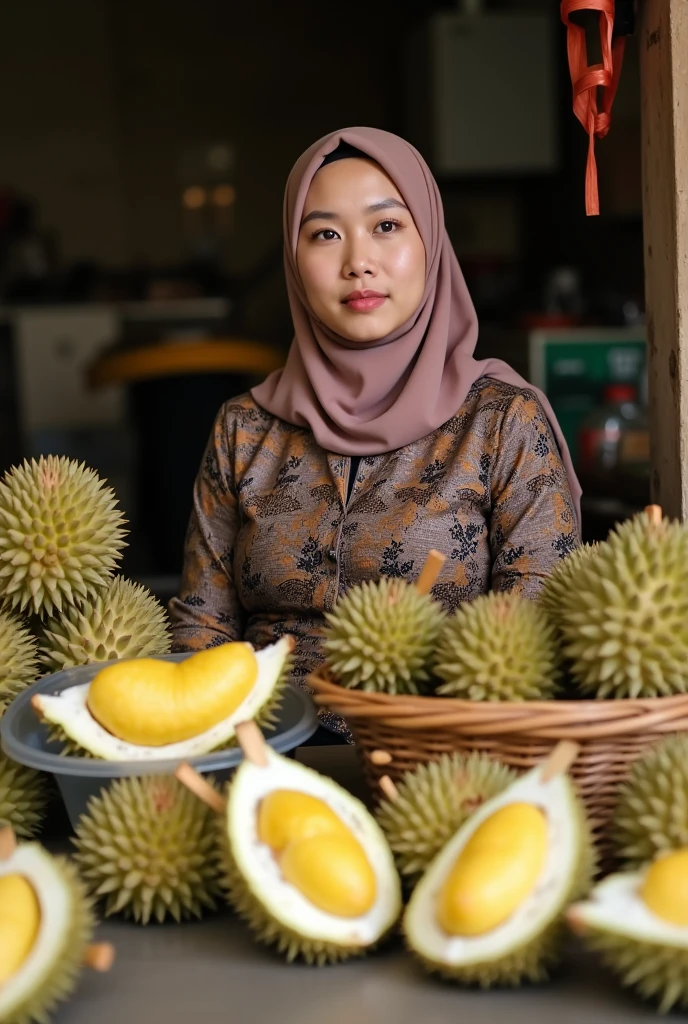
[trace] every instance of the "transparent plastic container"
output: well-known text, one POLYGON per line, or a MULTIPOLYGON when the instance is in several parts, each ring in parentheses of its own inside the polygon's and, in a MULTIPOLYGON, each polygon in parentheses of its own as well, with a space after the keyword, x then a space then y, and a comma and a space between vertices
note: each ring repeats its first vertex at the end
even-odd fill
POLYGON ((650 452, 648 416, 638 401, 636 388, 628 384, 615 384, 607 387, 604 393, 604 404, 594 410, 583 422, 578 437, 578 468, 584 474, 598 475, 615 471, 624 475, 648 475, 650 452))
MULTIPOLYGON (((69 668, 45 677, 24 691, 10 704, 0 722, 0 742, 5 753, 16 762, 54 775, 71 824, 75 827, 90 798, 109 786, 114 779, 151 774, 173 774, 180 761, 108 761, 60 754, 60 745, 48 741, 49 728, 40 721, 31 705, 32 696, 38 693, 57 694, 71 687, 89 682, 105 663, 69 668)), ((314 704, 308 694, 294 686, 287 686, 276 729, 265 734, 266 742, 277 752, 286 753, 300 746, 315 733, 318 721, 314 704)), ((201 774, 212 774, 217 783, 223 783, 243 759, 241 751, 236 747, 188 759, 190 764, 201 774)), ((189 658, 189 654, 164 655, 161 660, 177 662, 189 658)))

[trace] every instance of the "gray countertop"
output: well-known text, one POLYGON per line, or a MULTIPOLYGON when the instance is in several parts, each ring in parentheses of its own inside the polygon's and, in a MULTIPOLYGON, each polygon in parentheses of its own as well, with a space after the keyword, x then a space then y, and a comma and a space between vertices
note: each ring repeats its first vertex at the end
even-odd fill
MULTIPOLYGON (((366 959, 320 969, 287 964, 252 940, 249 932, 227 910, 201 921, 142 928, 112 918, 99 927, 98 939, 116 944, 117 959, 109 975, 84 972, 75 996, 54 1016, 54 1024, 204 1024, 358 1024, 584 1024, 607 1024, 658 1019, 654 1012, 621 990, 594 960, 573 945, 558 976, 546 986, 492 992, 466 991, 427 977, 397 943, 366 959)), ((299 758, 336 777, 355 791, 361 790, 361 779, 349 749, 303 750, 299 758)))

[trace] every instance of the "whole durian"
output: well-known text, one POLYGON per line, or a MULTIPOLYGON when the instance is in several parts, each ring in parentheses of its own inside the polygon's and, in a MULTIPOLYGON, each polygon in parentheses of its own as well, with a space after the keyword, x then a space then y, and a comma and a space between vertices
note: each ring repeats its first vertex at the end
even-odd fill
POLYGON ((688 575, 685 570, 688 559, 688 527, 677 522, 657 521, 653 513, 646 511, 616 527, 605 542, 580 562, 571 574, 567 590, 561 593, 559 622, 563 637, 563 651, 569 662, 572 676, 582 692, 599 698, 652 697, 686 692, 688 687, 688 575))
POLYGON ((41 651, 41 661, 53 671, 84 664, 136 657, 154 657, 168 653, 172 644, 164 607, 146 588, 123 577, 116 577, 105 590, 100 592, 95 598, 82 600, 65 610, 60 618, 51 620, 47 625, 41 651))
POLYGON ((378 581, 367 581, 353 587, 338 601, 334 611, 325 615, 329 626, 325 627, 323 646, 327 665, 336 681, 342 686, 392 694, 403 693, 417 694, 427 687, 429 678, 428 663, 442 625, 446 617, 441 605, 428 595, 422 594, 415 587, 400 579, 383 577, 378 581))
POLYGON ((10 469, 0 481, 0 602, 5 601, 16 609, 51 615, 76 599, 93 597, 109 580, 120 556, 124 541, 123 517, 118 509, 115 496, 93 470, 65 457, 44 456, 10 469))
POLYGON ((438 639, 433 671, 441 682, 436 691, 439 695, 482 701, 516 701, 548 699, 556 693, 559 676, 559 658, 554 629, 540 605, 514 593, 496 593, 492 592, 462 604, 447 621, 438 639))
POLYGON ((37 674, 37 642, 17 617, 8 612, 0 610, 0 718, 7 706, 21 690, 35 681, 37 674))
POLYGON ((150 775, 118 780, 89 801, 87 812, 80 819, 73 842, 76 848, 75 859, 88 889, 95 898, 105 898, 105 915, 120 913, 143 925, 154 919, 160 922, 171 916, 175 921, 201 916, 204 909, 217 907, 215 898, 219 891, 219 870, 215 853, 216 828, 212 811, 173 777, 150 775))
POLYGON ((620 788, 612 827, 616 851, 624 868, 630 870, 639 868, 662 852, 688 846, 688 736, 679 734, 667 737, 652 747, 634 763, 627 779, 620 788))
POLYGON ((416 769, 406 772, 396 789, 396 797, 382 800, 375 815, 386 836, 401 875, 414 885, 430 863, 452 836, 481 804, 499 793, 515 780, 517 773, 482 753, 474 751, 470 753, 443 754, 437 761, 419 765, 416 769))
POLYGON ((595 555, 599 545, 595 543, 580 546, 556 564, 552 572, 545 581, 538 598, 538 602, 558 629, 561 615, 562 598, 569 593, 572 580, 580 565, 585 564, 595 555))
POLYGON ((18 764, 0 753, 0 821, 7 821, 20 839, 32 839, 38 832, 45 813, 48 798, 45 779, 40 772, 18 764))

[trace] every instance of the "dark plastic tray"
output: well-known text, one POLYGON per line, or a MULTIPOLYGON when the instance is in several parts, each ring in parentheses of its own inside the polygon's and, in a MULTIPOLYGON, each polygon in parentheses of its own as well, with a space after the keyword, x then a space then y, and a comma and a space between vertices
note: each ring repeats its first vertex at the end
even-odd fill
MULTIPOLYGON (((107 663, 97 663, 63 670, 45 677, 26 689, 10 704, 0 722, 0 742, 5 753, 16 762, 54 775, 71 824, 75 827, 90 798, 109 786, 113 779, 151 774, 172 774, 180 761, 113 761, 61 755, 59 745, 48 741, 48 726, 42 724, 31 706, 31 697, 37 693, 57 694, 68 688, 88 682, 107 663)), ((305 692, 293 686, 287 686, 275 731, 265 733, 266 742, 279 753, 289 752, 302 744, 316 732, 317 716, 313 702, 305 692)), ((224 782, 240 762, 243 756, 237 747, 188 759, 189 763, 201 774, 212 774, 219 784, 224 782)), ((189 654, 165 655, 161 660, 178 662, 188 658, 189 654)))

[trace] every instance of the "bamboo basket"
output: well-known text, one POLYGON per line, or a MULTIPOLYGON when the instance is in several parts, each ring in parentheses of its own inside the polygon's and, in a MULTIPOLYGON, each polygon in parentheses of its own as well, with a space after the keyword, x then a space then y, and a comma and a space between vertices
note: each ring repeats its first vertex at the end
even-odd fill
POLYGON ((570 771, 585 804, 599 852, 602 869, 609 870, 614 866, 609 825, 616 805, 617 792, 636 758, 666 734, 688 731, 688 694, 648 699, 505 702, 474 702, 460 699, 390 695, 345 689, 323 675, 313 674, 308 680, 314 691, 314 700, 344 718, 351 729, 375 803, 381 795, 380 780, 385 775, 397 783, 405 771, 439 758, 444 753, 479 750, 522 772, 541 762, 562 739, 578 742, 580 749, 570 771))

